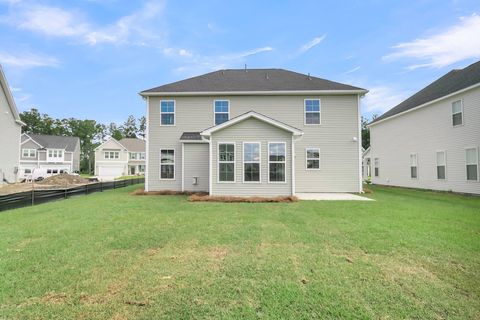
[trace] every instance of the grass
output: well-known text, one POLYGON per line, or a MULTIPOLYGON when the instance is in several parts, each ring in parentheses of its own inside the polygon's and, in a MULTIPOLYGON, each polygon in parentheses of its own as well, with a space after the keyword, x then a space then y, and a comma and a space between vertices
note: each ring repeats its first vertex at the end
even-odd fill
POLYGON ((115 180, 124 180, 137 179, 144 178, 144 175, 127 175, 129 176, 124 176, 116 177, 115 180))
POLYGON ((374 202, 307 202, 266 204, 186 202, 186 196, 129 196, 138 186, 124 188, 2 213, 0 219, 0 319, 237 319, 335 319, 480 319, 480 198, 429 192, 372 186, 374 202))

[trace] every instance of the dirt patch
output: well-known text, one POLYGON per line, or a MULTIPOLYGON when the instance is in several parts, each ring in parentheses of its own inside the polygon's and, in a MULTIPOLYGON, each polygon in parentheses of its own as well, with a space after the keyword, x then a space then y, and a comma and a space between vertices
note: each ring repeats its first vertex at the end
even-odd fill
POLYGON ((85 184, 89 183, 89 180, 85 179, 80 176, 76 175, 72 175, 65 173, 61 174, 60 174, 49 177, 39 182, 38 184, 43 185, 49 185, 62 186, 75 184, 76 185, 81 184, 85 184))
POLYGON ((137 189, 130 194, 133 195, 188 195, 186 196, 195 195, 206 195, 209 193, 201 192, 181 191, 170 190, 150 191, 147 192, 143 189, 137 189))
POLYGON ((213 202, 236 203, 286 203, 297 202, 298 198, 294 196, 289 196, 267 197, 246 197, 224 196, 220 196, 198 195, 192 195, 187 199, 192 202, 213 202))
POLYGON ((56 293, 50 292, 41 299, 43 303, 54 304, 62 304, 66 302, 67 300, 67 295, 64 293, 56 293))

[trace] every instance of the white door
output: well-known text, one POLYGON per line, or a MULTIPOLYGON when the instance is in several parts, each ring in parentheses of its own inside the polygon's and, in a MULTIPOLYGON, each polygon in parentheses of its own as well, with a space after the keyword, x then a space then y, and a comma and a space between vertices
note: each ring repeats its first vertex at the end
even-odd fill
POLYGON ((115 177, 122 176, 123 174, 123 165, 112 165, 108 166, 104 165, 99 167, 99 176, 104 177, 115 177))

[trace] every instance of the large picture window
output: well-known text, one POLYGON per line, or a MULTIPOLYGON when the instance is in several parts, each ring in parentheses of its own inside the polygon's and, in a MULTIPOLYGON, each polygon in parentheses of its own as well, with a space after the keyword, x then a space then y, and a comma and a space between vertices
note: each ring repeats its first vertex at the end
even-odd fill
POLYGON ((244 178, 244 182, 260 182, 260 177, 261 155, 261 148, 260 143, 254 142, 245 142, 243 146, 243 158, 244 178))
POLYGON ((273 142, 268 144, 268 151, 269 159, 268 157, 269 171, 269 182, 286 182, 286 143, 282 142, 273 142))
POLYGON ((437 179, 440 180, 445 180, 446 178, 446 152, 444 151, 438 151, 436 154, 437 175, 437 179))
POLYGON ((321 117, 320 116, 320 100, 318 99, 305 99, 304 102, 305 120, 305 124, 307 125, 311 125, 320 124, 321 117))
POLYGON ((468 148, 470 149, 466 149, 466 166, 467 180, 470 181, 478 181, 478 149, 476 148, 468 148))
POLYGON ((161 103, 161 125, 175 125, 175 101, 171 100, 162 100, 161 103))
POLYGON ((219 143, 218 148, 218 182, 235 182, 235 143, 219 143))
POLYGON ((160 153, 161 153, 160 165, 161 169, 160 177, 161 179, 170 180, 174 180, 175 178, 175 150, 173 149, 161 149, 160 153))
POLYGON ((229 101, 227 100, 215 100, 214 103, 214 109, 215 125, 218 125, 225 122, 229 120, 229 101))
POLYGON ((320 149, 318 148, 307 148, 306 151, 306 169, 309 170, 316 170, 320 169, 320 149))
POLYGON ((410 157, 410 168, 411 178, 413 179, 417 179, 418 177, 418 158, 417 154, 411 154, 410 157))

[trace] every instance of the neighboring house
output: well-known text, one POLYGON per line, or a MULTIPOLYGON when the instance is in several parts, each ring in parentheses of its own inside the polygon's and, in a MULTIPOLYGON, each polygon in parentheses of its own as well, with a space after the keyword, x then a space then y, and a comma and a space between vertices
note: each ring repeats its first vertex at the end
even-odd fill
POLYGON ((365 150, 363 150, 362 155, 362 166, 363 164, 362 175, 364 181, 370 177, 371 177, 371 160, 370 147, 369 147, 365 150))
POLYGON ((70 173, 79 171, 80 161, 80 140, 78 137, 30 134, 23 133, 21 137, 20 167, 22 175, 25 177, 32 173, 35 168, 43 168, 47 169, 47 174, 56 174, 65 171, 70 173))
POLYGON ((8 84, 1 65, 0 66, 0 147, 0 185, 4 183, 11 183, 16 182, 18 178, 19 156, 20 148, 19 148, 21 132, 21 126, 24 125, 21 120, 8 84))
POLYGON ((363 89, 282 69, 246 69, 242 70, 222 70, 140 92, 147 102, 147 159, 146 190, 206 191, 212 195, 257 196, 291 195, 302 192, 362 192, 361 170, 360 99, 367 91, 363 89))
POLYGON ((110 138, 95 149, 95 175, 100 177, 113 178, 128 175, 137 175, 144 174, 145 170, 145 149, 146 144, 144 140, 133 138, 125 138, 118 141, 114 138, 110 138))
POLYGON ((463 69, 453 70, 426 87, 373 121, 370 125, 372 172, 372 182, 377 184, 450 191, 465 193, 480 194, 479 169, 480 125, 480 61, 463 69))

